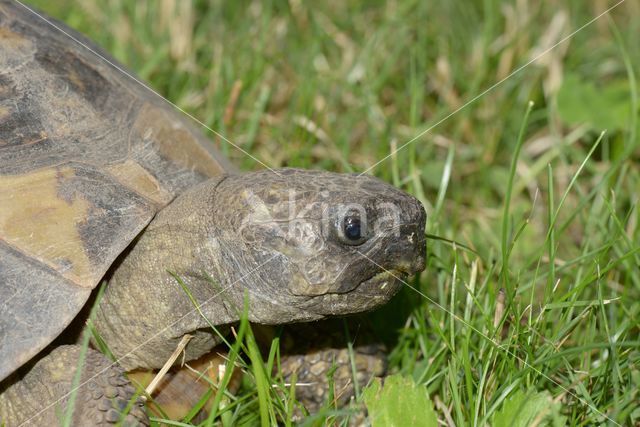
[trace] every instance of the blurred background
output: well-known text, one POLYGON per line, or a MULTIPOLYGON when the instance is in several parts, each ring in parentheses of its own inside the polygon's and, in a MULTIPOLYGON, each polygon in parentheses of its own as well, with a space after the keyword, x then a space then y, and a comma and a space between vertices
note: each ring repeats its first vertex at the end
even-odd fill
MULTIPOLYGON (((469 243, 475 240, 474 230, 490 228, 504 195, 509 163, 529 99, 536 103, 527 129, 517 189, 532 192, 545 186, 535 178, 551 160, 562 159, 555 171, 559 185, 565 184, 601 130, 608 129, 607 140, 598 154, 613 159, 625 148, 620 134, 628 129, 632 99, 628 72, 640 62, 640 4, 627 0, 553 49, 547 50, 617 3, 603 0, 552 1, 325 1, 158 1, 30 0, 31 4, 81 31, 142 77, 156 90, 272 167, 287 166, 315 167, 341 171, 363 171, 451 113, 457 112, 370 172, 409 187, 429 206, 436 202, 448 156, 453 158, 446 198, 439 207, 460 221, 457 237, 469 243), (496 87, 469 104, 477 96, 502 80, 496 87)), ((215 144, 245 169, 258 168, 254 162, 218 139, 215 144)), ((433 228, 440 219, 432 215, 430 224, 433 228)))

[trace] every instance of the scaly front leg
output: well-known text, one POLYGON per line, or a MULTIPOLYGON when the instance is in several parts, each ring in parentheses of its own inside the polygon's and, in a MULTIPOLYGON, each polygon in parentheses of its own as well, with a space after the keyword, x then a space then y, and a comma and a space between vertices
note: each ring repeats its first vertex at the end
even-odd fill
MULTIPOLYGON (((0 385, 0 425, 11 427, 19 425, 52 426, 61 425, 69 405, 74 378, 80 362, 81 347, 76 345, 66 345, 55 348, 30 367, 17 372, 0 385)), ((122 368, 112 364, 102 353, 87 348, 81 377, 75 398, 71 426, 112 426, 117 424, 127 426, 148 426, 149 422, 141 401, 130 402, 136 390, 124 376, 122 368)))

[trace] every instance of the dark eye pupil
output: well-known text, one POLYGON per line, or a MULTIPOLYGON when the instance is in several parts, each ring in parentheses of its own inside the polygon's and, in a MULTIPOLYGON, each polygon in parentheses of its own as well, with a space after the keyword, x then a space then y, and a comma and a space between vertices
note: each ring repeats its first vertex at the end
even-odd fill
POLYGON ((345 218, 344 227, 344 231, 345 237, 351 240, 359 240, 361 237, 361 226, 360 219, 351 217, 345 218))

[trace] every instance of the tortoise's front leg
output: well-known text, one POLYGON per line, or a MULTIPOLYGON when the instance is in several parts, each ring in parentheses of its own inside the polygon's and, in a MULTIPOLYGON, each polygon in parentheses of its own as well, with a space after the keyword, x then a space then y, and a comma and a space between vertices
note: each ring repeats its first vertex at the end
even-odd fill
MULTIPOLYGON (((0 423, 10 427, 20 425, 61 425, 69 403, 73 380, 78 367, 81 347, 74 345, 56 347, 48 354, 36 362, 27 372, 19 371, 0 385, 0 423)), ((91 349, 87 349, 80 382, 76 395, 71 426, 112 426, 118 423, 128 426, 148 426, 148 418, 139 400, 133 403, 129 412, 124 413, 136 390, 125 377, 121 368, 114 365, 100 353, 91 349)))
POLYGON ((385 376, 387 369, 387 358, 385 346, 379 342, 371 332, 358 331, 353 342, 353 353, 349 352, 342 322, 339 318, 305 324, 287 325, 281 334, 282 352, 280 363, 281 372, 286 382, 291 381, 295 372, 296 388, 296 398, 312 415, 325 405, 334 408, 341 408, 349 404, 355 396, 355 383, 361 391, 373 378, 385 376))
POLYGON ((281 361, 282 374, 286 380, 291 380, 295 372, 296 384, 296 399, 312 414, 317 412, 322 407, 326 405, 330 407, 341 408, 349 404, 355 397, 355 382, 361 391, 373 378, 385 376, 386 370, 386 356, 383 346, 373 344, 353 347, 353 360, 348 348, 326 348, 316 349, 304 354, 287 354, 282 356, 281 361), (330 375, 332 380, 331 385, 329 381, 330 375))

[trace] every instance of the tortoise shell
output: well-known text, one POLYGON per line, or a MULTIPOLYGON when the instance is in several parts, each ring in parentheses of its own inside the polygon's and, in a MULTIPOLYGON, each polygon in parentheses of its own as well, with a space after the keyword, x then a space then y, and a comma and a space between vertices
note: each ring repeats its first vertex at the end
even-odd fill
POLYGON ((45 18, 17 2, 0 0, 0 381, 6 377, 40 351, 59 335, 78 313, 115 259, 145 227, 158 211, 185 189, 210 177, 231 171, 231 167, 200 132, 157 95, 122 70, 113 59, 81 35, 59 22, 45 18))

